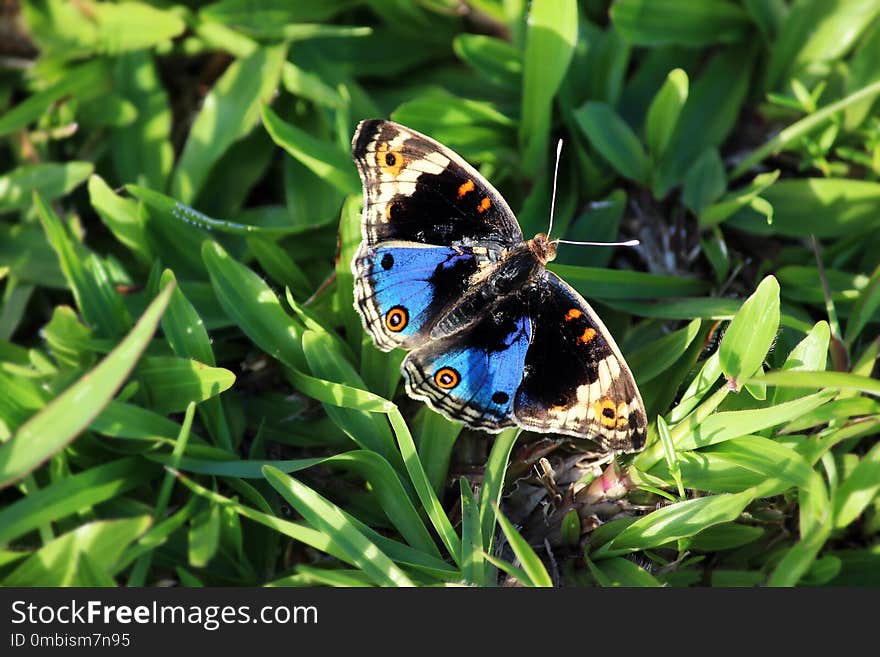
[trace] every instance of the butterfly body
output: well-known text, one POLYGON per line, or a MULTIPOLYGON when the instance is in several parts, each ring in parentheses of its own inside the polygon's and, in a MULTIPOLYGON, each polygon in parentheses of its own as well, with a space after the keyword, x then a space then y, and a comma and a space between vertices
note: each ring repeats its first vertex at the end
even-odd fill
POLYGON ((447 416, 491 433, 516 424, 530 430, 592 438, 611 450, 634 451, 644 444, 646 421, 644 407, 633 377, 608 331, 583 298, 544 265, 556 256, 556 244, 542 233, 526 241, 507 203, 478 172, 452 151, 423 135, 387 120, 361 121, 353 140, 353 154, 364 185, 363 240, 351 266, 355 276, 355 305, 369 334, 381 350, 408 349, 402 368, 408 394, 447 416))

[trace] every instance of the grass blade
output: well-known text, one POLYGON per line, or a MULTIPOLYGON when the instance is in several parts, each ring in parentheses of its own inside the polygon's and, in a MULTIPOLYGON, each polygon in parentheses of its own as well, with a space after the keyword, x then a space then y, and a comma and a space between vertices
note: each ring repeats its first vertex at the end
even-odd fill
POLYGON ((30 473, 51 456, 63 449, 87 427, 112 398, 125 381, 149 343, 167 306, 173 287, 168 287, 152 302, 130 333, 106 358, 19 428, 13 437, 0 447, 0 488, 30 473))

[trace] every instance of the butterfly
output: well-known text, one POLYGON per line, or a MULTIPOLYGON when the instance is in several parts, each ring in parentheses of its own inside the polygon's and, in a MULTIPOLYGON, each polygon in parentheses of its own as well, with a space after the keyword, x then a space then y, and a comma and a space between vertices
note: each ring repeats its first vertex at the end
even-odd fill
POLYGON ((356 127, 351 150, 363 184, 362 241, 353 259, 355 307, 376 346, 386 352, 398 347, 409 351, 401 366, 407 393, 449 418, 491 433, 516 425, 534 432, 551 432, 592 439, 605 449, 634 452, 643 446, 646 433, 646 412, 635 380, 612 336, 586 301, 568 284, 544 266, 556 256, 556 242, 541 233, 526 242, 513 212, 489 182, 461 157, 433 139, 401 125, 385 120, 364 120, 356 127))

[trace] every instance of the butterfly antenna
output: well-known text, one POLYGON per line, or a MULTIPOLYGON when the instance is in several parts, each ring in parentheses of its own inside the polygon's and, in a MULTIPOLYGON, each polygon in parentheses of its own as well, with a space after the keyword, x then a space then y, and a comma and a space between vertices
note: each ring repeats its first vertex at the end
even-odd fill
POLYGON ((560 138, 557 144, 553 181, 553 187, 551 199, 550 217, 547 235, 549 237, 552 231, 555 208, 557 186, 558 170, 563 142, 564 141, 560 138))
POLYGON ((553 243, 560 243, 576 245, 595 246, 623 246, 627 247, 640 245, 640 241, 636 239, 618 242, 605 242, 583 241, 575 241, 559 239, 554 239, 553 243))
MULTIPOLYGON (((561 153, 563 140, 560 138, 557 144, 555 165, 553 179, 553 188, 551 200, 550 216, 549 225, 547 233, 548 239, 552 231, 555 208, 559 164, 561 157, 561 153)), ((566 244, 592 246, 637 246, 640 244, 639 240, 631 240, 618 242, 571 241, 570 240, 556 239, 551 241, 557 244, 562 243, 566 244)))

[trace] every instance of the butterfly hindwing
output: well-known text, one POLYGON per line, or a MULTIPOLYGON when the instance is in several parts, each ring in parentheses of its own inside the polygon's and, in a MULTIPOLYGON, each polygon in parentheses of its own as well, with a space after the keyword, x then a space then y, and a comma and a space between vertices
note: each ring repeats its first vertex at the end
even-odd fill
POLYGON ((532 289, 529 305, 533 328, 531 343, 524 365, 524 375, 515 399, 515 412, 518 423, 528 430, 594 437, 604 448, 622 451, 639 450, 645 442, 646 416, 643 403, 633 376, 612 337, 594 311, 578 293, 553 273, 545 270, 532 289))
POLYGON ((412 397, 426 401, 431 407, 449 417, 466 422, 470 426, 494 432, 515 424, 513 413, 515 395, 521 381, 524 364, 531 337, 532 325, 523 303, 516 297, 508 297, 491 311, 484 313, 466 330, 441 340, 432 341, 408 355, 402 366, 408 392, 412 397))
POLYGON ((353 156, 358 167, 364 190, 364 208, 362 226, 364 240, 371 246, 389 239, 439 245, 477 241, 513 245, 522 242, 522 234, 513 214, 505 200, 476 170, 451 150, 426 136, 390 121, 368 120, 360 122, 352 142, 353 156))

